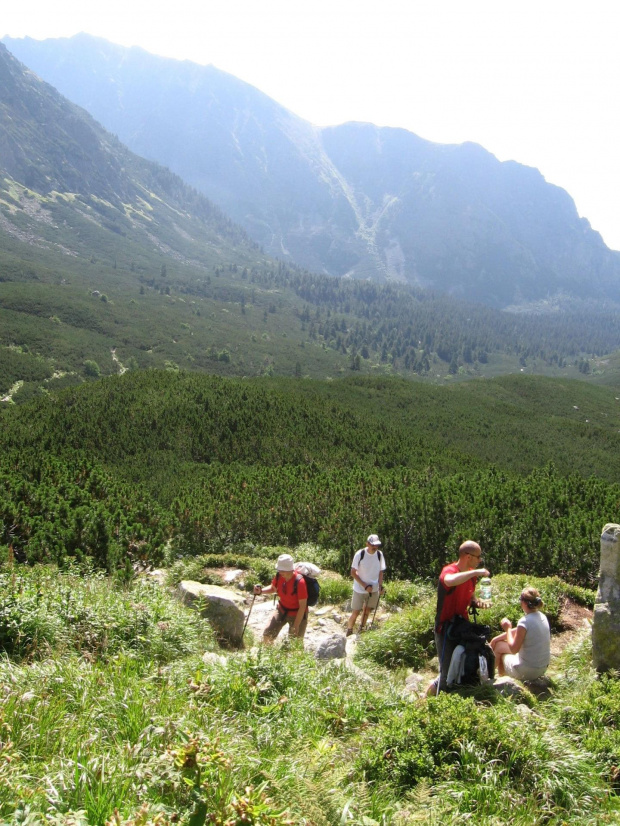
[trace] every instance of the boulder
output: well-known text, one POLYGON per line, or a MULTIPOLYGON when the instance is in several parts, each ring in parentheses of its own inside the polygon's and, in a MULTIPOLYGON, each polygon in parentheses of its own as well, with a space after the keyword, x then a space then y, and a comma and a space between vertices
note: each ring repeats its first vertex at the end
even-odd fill
POLYGON ((309 640, 306 636, 306 645, 307 649, 313 652, 316 659, 324 660, 345 658, 346 652, 346 638, 344 634, 336 632, 324 635, 321 634, 313 635, 309 640))
POLYGON ((177 593, 184 604, 199 608, 201 614, 212 626, 216 634, 220 640, 234 646, 240 647, 242 643, 245 616, 244 612, 245 604, 244 598, 222 587, 213 585, 203 584, 192 581, 182 581, 177 588, 177 593))
POLYGON ((245 571, 241 569, 235 569, 226 571, 223 579, 226 584, 229 584, 235 582, 245 574, 245 571))
POLYGON ((493 682, 493 686, 500 695, 507 698, 514 698, 516 702, 527 703, 528 691, 525 686, 507 676, 499 677, 493 682))
POLYGON ((553 695, 555 687, 553 680, 548 675, 544 675, 533 680, 524 680, 523 683, 528 690, 538 698, 547 698, 553 695))
POLYGON ((151 580, 156 582, 159 585, 164 586, 166 582, 166 578, 167 574, 166 570, 162 569, 156 569, 146 572, 146 576, 151 580))
POLYGON ((620 669, 620 525, 611 523, 603 527, 600 545, 601 550, 600 559, 599 584, 594 608, 592 628, 592 646, 594 667, 600 672, 620 669))

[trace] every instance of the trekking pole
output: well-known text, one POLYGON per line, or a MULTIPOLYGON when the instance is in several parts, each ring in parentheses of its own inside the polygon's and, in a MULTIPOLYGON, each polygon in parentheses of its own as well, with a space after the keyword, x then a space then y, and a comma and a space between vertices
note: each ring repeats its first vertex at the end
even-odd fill
POLYGON ((243 628, 242 635, 242 639, 245 632, 249 619, 254 603, 256 595, 254 593, 253 597, 248 614, 247 614, 243 628))
POLYGON ((379 593, 377 603, 375 607, 371 623, 370 622, 370 627, 374 629, 375 619, 379 605, 381 593, 381 589, 379 589, 379 593))

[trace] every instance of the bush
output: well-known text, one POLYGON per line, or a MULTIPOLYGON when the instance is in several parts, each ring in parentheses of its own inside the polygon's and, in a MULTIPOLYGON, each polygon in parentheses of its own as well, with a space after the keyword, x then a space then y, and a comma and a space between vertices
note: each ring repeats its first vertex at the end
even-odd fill
POLYGON ((101 375, 101 371, 99 366, 96 361, 92 360, 86 360, 84 363, 84 374, 89 377, 94 378, 99 378, 101 375))
POLYGON ((427 600, 416 609, 407 609, 398 614, 387 619, 383 625, 373 632, 363 635, 358 643, 357 654, 360 658, 369 658, 382 665, 391 667, 408 666, 418 669, 423 668, 427 661, 435 654, 433 629, 435 614, 435 606, 431 600, 427 600))
POLYGON ((578 691, 575 696, 571 696, 568 703, 558 699, 556 703, 561 724, 565 730, 578 739, 586 750, 602 758, 608 766, 617 788, 620 784, 620 776, 616 767, 620 764, 620 682, 616 676, 607 674, 578 691))
POLYGON ((137 579, 131 587, 121 592, 111 587, 108 579, 100 575, 83 576, 60 573, 52 567, 32 569, 18 568, 0 573, 0 647, 11 657, 40 656, 52 649, 72 649, 96 658, 107 658, 121 651, 132 651, 147 655, 159 662, 166 662, 203 648, 205 639, 213 643, 211 629, 194 611, 189 611, 165 594, 157 584, 137 579))
POLYGON ((330 574, 319 578, 320 585, 319 602, 321 604, 341 605, 351 599, 352 591, 352 580, 341 577, 335 574, 330 574))
POLYGON ((25 578, 10 571, 0 574, 0 649, 10 657, 19 658, 53 646, 61 636, 62 624, 59 617, 48 611, 49 594, 43 592, 44 579, 25 578))
POLYGON ((552 631, 561 630, 561 615, 564 604, 569 597, 592 608, 595 593, 586 589, 570 585, 557 577, 539 577, 523 574, 514 575, 500 574, 492 578, 493 596, 491 608, 479 611, 479 621, 496 629, 500 628, 500 620, 506 615, 515 626, 523 614, 519 599, 521 592, 525 587, 530 586, 539 590, 543 603, 542 610, 547 617, 552 631))
POLYGON ((535 721, 526 726, 521 715, 506 702, 491 707, 477 705, 472 698, 444 694, 426 703, 408 707, 386 717, 362 744, 356 766, 368 781, 388 784, 404 793, 426 779, 436 785, 440 798, 458 800, 460 811, 484 811, 489 804, 494 807, 497 819, 488 822, 506 823, 504 809, 507 799, 522 805, 530 805, 528 798, 535 797, 541 810, 567 817, 573 822, 588 814, 596 797, 602 799, 604 791, 596 766, 588 754, 572 748, 565 739, 557 738, 551 730, 539 731, 535 721), (493 767, 501 768, 501 773, 493 776, 500 787, 489 781, 493 767))
POLYGON ((436 588, 430 581, 424 580, 393 580, 385 583, 382 599, 388 605, 401 607, 415 605, 422 601, 434 596, 436 588))

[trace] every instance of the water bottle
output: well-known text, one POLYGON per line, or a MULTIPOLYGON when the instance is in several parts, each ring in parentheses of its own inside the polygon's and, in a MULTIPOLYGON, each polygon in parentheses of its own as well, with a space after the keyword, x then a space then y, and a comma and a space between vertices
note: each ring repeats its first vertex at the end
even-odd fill
POLYGON ((491 579, 488 577, 483 577, 480 581, 479 596, 482 602, 490 602, 492 598, 492 588, 491 579))

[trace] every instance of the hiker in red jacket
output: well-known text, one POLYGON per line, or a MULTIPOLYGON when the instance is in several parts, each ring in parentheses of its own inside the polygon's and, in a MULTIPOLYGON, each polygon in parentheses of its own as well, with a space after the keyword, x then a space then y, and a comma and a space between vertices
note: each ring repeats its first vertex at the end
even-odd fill
POLYGON ((279 599, 275 611, 263 633, 263 642, 269 644, 273 642, 285 625, 289 625, 289 636, 303 640, 306 630, 308 618, 307 602, 308 596, 306 583, 303 576, 295 571, 293 558, 287 554, 281 554, 276 563, 276 574, 270 585, 266 587, 255 585, 254 590, 255 595, 277 593, 279 599))
POLYGON ((468 609, 471 604, 481 607, 474 595, 477 579, 490 575, 486 568, 478 567, 481 563, 482 553, 480 545, 472 540, 468 540, 460 545, 458 561, 445 565, 441 572, 438 585, 435 627, 435 640, 440 666, 440 676, 432 681, 427 690, 427 696, 433 696, 446 689, 446 678, 452 656, 456 643, 448 639, 446 631, 451 620, 458 615, 469 621, 468 609))

